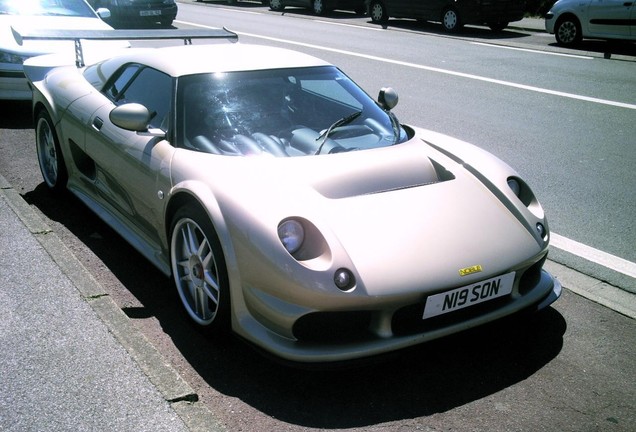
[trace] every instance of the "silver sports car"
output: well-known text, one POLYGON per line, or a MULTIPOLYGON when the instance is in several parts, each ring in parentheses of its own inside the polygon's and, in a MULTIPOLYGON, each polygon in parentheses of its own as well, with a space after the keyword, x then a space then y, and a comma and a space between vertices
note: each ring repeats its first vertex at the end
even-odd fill
MULTIPOLYGON (((59 59, 49 56, 28 60, 24 66, 32 87, 38 160, 46 184, 55 191, 69 189, 166 275, 171 274, 186 312, 195 324, 212 332, 232 331, 259 347, 286 360, 301 362, 332 362, 385 353, 471 328, 521 311, 543 309, 560 297, 561 285, 542 268, 548 252, 549 232, 544 211, 529 186, 509 166, 480 148, 438 133, 402 124, 391 111, 399 99, 392 88, 381 89, 376 102, 337 67, 308 55, 278 48, 220 41, 192 45, 192 37, 237 38, 229 31, 158 30, 155 37, 180 37, 190 44, 160 48, 131 48, 86 65, 79 48, 76 65, 59 66, 59 59)), ((16 34, 16 38, 150 38, 148 31, 83 32, 74 36, 62 31, 37 34, 16 34)))

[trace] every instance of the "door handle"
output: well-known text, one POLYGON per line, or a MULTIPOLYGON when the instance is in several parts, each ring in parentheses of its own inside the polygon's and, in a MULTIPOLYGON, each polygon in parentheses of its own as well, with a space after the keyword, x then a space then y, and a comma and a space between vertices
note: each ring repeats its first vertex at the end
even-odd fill
POLYGON ((92 125, 95 129, 99 131, 102 128, 103 124, 103 120, 99 117, 95 117, 95 118, 92 123, 92 125))

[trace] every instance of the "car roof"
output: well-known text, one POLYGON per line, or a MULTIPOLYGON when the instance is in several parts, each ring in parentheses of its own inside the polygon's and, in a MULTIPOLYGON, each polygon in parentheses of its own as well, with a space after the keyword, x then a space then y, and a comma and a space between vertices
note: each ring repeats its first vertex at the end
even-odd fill
POLYGON ((318 58, 302 53, 286 49, 260 45, 238 43, 231 43, 186 45, 155 48, 135 48, 124 50, 124 52, 106 61, 117 68, 123 64, 138 63, 151 67, 174 77, 193 74, 275 69, 295 67, 324 66, 330 64, 318 58))

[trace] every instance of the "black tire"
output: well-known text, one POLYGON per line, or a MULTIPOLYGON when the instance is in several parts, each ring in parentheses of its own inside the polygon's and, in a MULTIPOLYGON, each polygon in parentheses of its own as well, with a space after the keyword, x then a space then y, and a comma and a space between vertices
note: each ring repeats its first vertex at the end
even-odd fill
POLYGON ((229 334, 231 326, 231 304, 228 279, 225 261, 219 239, 207 214, 199 205, 187 204, 176 211, 171 223, 170 257, 174 282, 185 310, 194 324, 200 329, 211 335, 223 338, 229 334))
POLYGON ((284 6, 283 0, 269 0, 269 8, 273 11, 283 11, 285 8, 285 4, 284 6))
POLYGON ((35 121, 36 143, 36 149, 39 165, 44 181, 48 188, 56 192, 61 192, 65 190, 68 179, 68 174, 59 142, 53 123, 49 114, 45 110, 41 110, 37 113, 35 121))
POLYGON ((325 5, 325 0, 313 0, 312 3, 312 10, 314 14, 319 16, 323 16, 327 14, 326 3, 325 5))
POLYGON ((509 24, 508 22, 498 22, 494 23, 488 23, 488 27, 494 32, 500 32, 504 30, 509 24))
POLYGON ((383 3, 379 0, 372 0, 370 4, 369 3, 369 8, 368 13, 371 18, 372 22, 377 23, 386 23, 389 18, 387 14, 386 8, 383 3))
POLYGON ((564 46, 573 46, 578 44, 582 41, 581 27, 580 23, 576 17, 569 15, 560 18, 555 26, 555 38, 558 44, 564 46))
POLYGON ((451 7, 452 8, 447 8, 442 12, 441 21, 442 26, 445 31, 451 33, 455 33, 459 31, 463 26, 461 22, 461 18, 457 10, 451 7))

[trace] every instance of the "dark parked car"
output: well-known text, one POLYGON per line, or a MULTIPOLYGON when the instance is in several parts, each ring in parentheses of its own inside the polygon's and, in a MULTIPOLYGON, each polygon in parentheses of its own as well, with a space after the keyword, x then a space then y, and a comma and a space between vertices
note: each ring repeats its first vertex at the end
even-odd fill
POLYGON ((166 27, 171 26, 177 14, 178 8, 175 0, 88 0, 88 2, 94 9, 101 8, 108 8, 112 16, 106 21, 113 26, 120 25, 127 25, 143 23, 148 24, 158 23, 166 27))
POLYGON ((365 10, 365 0, 269 0, 270 9, 274 11, 280 11, 284 10, 286 6, 296 6, 310 9, 317 15, 324 15, 330 11, 337 9, 352 10, 358 13, 363 13, 365 10))
POLYGON ((459 30, 466 24, 486 24, 494 31, 501 31, 511 22, 521 20, 524 14, 525 0, 366 0, 368 13, 374 23, 383 23, 388 21, 389 17, 402 18, 413 18, 426 21, 440 21, 445 31, 454 32, 459 30))

